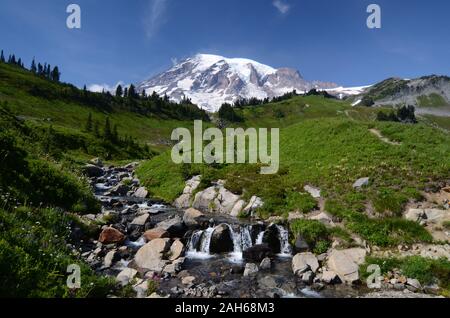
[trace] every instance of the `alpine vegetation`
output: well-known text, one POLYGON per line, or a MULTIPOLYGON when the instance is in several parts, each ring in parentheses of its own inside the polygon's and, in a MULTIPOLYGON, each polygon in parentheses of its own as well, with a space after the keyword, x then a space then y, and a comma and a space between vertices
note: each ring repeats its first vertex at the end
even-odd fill
POLYGON ((229 128, 225 129, 225 138, 221 129, 215 128, 207 128, 203 133, 203 122, 199 120, 194 122, 194 134, 193 138, 190 130, 186 128, 177 128, 172 133, 172 141, 179 141, 172 149, 171 156, 173 162, 177 164, 183 163, 188 164, 194 163, 198 164, 202 163, 211 164, 215 163, 220 164, 242 164, 246 163, 255 164, 259 163, 263 164, 260 171, 261 174, 276 174, 279 169, 279 128, 272 128, 270 136, 270 155, 268 151, 268 128, 249 128, 245 130, 242 128, 229 128), (204 141, 211 141, 204 147, 204 141))

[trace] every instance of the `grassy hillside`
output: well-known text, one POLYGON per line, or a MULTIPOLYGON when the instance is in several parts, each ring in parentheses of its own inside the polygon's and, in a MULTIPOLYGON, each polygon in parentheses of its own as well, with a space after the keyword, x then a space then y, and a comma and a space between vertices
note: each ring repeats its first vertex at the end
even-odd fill
POLYGON ((16 66, 0 63, 0 102, 7 102, 10 109, 17 115, 37 125, 47 126, 51 124, 55 129, 78 134, 82 133, 90 113, 94 122, 98 122, 102 128, 106 118, 109 117, 112 126, 117 125, 119 135, 138 139, 140 144, 148 144, 152 149, 159 150, 166 148, 172 130, 177 127, 192 127, 192 119, 202 119, 207 120, 207 114, 192 105, 179 105, 163 101, 143 100, 139 99, 117 98, 107 94, 92 93, 77 89, 71 85, 57 83, 44 79, 16 66))
POLYGON ((203 187, 208 186, 210 181, 224 178, 228 189, 247 198, 255 194, 263 198, 265 205, 260 211, 262 218, 276 215, 287 216, 288 212, 299 210, 307 214, 314 206, 314 202, 303 190, 304 185, 309 184, 320 187, 327 202, 326 210, 344 220, 349 230, 359 234, 371 243, 383 246, 396 244, 400 242, 431 241, 430 235, 415 223, 405 221, 399 218, 406 203, 411 199, 420 199, 423 188, 449 179, 450 165, 450 137, 447 133, 424 123, 412 125, 374 121, 376 114, 369 108, 352 108, 344 102, 315 96, 297 97, 290 100, 259 107, 247 107, 235 110, 244 120, 233 126, 280 127, 280 172, 275 175, 260 175, 258 165, 174 165, 167 152, 142 165, 138 172, 155 195, 170 201, 174 199, 181 193, 186 179, 195 174, 203 174, 203 187), (370 186, 361 191, 354 190, 352 184, 360 177, 370 177, 370 186), (364 213, 369 203, 380 218, 371 220, 364 213), (372 130, 378 131, 386 140, 376 136, 372 130), (285 115, 277 117, 277 112, 285 115))

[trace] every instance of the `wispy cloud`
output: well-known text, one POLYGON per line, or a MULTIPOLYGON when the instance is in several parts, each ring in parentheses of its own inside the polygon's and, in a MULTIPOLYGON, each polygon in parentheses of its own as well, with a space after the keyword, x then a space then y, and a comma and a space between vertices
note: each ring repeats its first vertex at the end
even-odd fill
POLYGON ((107 84, 92 84, 87 87, 87 90, 92 92, 96 92, 99 93, 104 91, 106 92, 115 93, 116 90, 119 85, 122 85, 122 87, 126 87, 126 86, 123 81, 119 81, 118 83, 113 86, 111 86, 107 84))
POLYGON ((144 22, 145 31, 148 38, 152 38, 156 33, 160 27, 163 22, 164 24, 165 15, 167 7, 168 0, 150 0, 144 22))
POLYGON ((282 15, 283 13, 283 15, 288 13, 291 7, 289 4, 281 0, 273 0, 272 4, 282 15))

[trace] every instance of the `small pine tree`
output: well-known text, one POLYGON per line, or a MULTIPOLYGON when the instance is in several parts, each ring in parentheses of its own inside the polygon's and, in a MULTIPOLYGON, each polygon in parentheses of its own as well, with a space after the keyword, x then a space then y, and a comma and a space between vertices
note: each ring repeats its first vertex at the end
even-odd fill
POLYGON ((121 85, 118 85, 116 89, 116 91, 115 96, 118 97, 122 97, 123 93, 123 89, 121 85))
POLYGON ((91 132, 93 128, 92 115, 92 113, 89 113, 88 118, 86 123, 86 127, 85 127, 87 132, 91 132))
POLYGON ((113 127, 113 132, 112 134, 113 140, 116 144, 119 140, 119 137, 117 124, 116 123, 113 127))
POLYGON ((128 97, 131 98, 135 98, 137 97, 136 90, 133 84, 131 84, 128 90, 128 97))
POLYGON ((5 59, 3 50, 1 50, 0 61, 1 62, 5 63, 5 59))
POLYGON ((41 63, 38 63, 38 69, 37 73, 38 75, 42 75, 43 73, 43 67, 41 63))
POLYGON ((128 88, 125 88, 124 91, 123 97, 128 97, 128 88))
POLYGON ((35 60, 33 57, 32 63, 30 69, 31 72, 36 73, 37 71, 36 62, 35 64, 35 60))
POLYGON ((104 132, 103 136, 105 140, 112 141, 112 135, 110 121, 108 116, 105 121, 104 132))
POLYGON ((94 121, 94 122, 93 126, 94 134, 96 137, 100 137, 99 127, 99 123, 98 121, 94 121))
POLYGON ((59 69, 56 65, 53 69, 53 71, 51 73, 51 80, 56 81, 54 82, 59 82, 60 80, 60 74, 59 69))
POLYGON ((22 61, 20 57, 17 62, 17 65, 21 67, 22 67, 22 61))

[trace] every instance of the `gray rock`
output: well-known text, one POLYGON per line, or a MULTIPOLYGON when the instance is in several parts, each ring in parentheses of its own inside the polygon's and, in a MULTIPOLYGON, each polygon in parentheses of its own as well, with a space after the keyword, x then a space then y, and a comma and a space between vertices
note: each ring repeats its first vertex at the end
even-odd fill
POLYGON ((304 188, 305 191, 309 193, 312 197, 317 199, 320 198, 321 198, 321 190, 318 188, 308 185, 307 184, 304 188))
POLYGON ((193 208, 203 211, 206 211, 213 212, 214 209, 213 204, 214 200, 217 196, 218 195, 216 187, 213 186, 206 189, 196 194, 195 197, 193 204, 193 208))
POLYGON ((134 196, 138 198, 146 198, 148 196, 148 192, 145 187, 141 187, 139 188, 135 191, 134 196))
POLYGON ((421 290, 422 289, 422 285, 420 283, 417 279, 408 278, 407 281, 407 285, 411 287, 413 287, 413 291, 421 290))
POLYGON ((162 222, 158 223, 156 227, 164 230, 170 233, 171 235, 181 237, 183 233, 184 229, 184 225, 183 221, 180 216, 177 215, 177 216, 171 219, 166 220, 162 222))
POLYGON ((327 284, 340 284, 341 282, 341 281, 338 275, 333 271, 324 271, 322 274, 322 281, 327 284))
POLYGON ((307 252, 311 249, 310 248, 308 244, 304 238, 300 235, 296 238, 295 242, 294 249, 296 253, 302 253, 307 252))
POLYGON ((353 249, 339 250, 332 250, 329 255, 327 266, 328 268, 338 274, 339 278, 344 282, 352 284, 359 281, 359 267, 365 260, 366 250, 361 248, 351 248, 353 249))
POLYGON ((136 265, 140 268, 158 272, 161 272, 165 266, 168 262, 167 260, 163 260, 165 253, 167 253, 170 247, 169 239, 154 239, 139 249, 134 258, 136 265))
POLYGON ((115 260, 117 256, 116 255, 116 250, 111 250, 113 251, 108 252, 105 257, 104 260, 104 267, 106 268, 110 268, 115 260))
POLYGON ((257 265, 253 263, 247 263, 245 267, 245 268, 243 276, 246 277, 252 275, 257 274, 259 270, 257 265))
POLYGON ((319 263, 315 255, 311 253, 300 253, 295 255, 292 261, 292 268, 294 275, 296 275, 300 276, 304 273, 308 271, 311 271, 315 273, 320 268, 319 263))
POLYGON ((210 248, 210 253, 215 254, 226 253, 234 251, 234 244, 231 232, 229 225, 225 224, 219 224, 214 230, 211 237, 210 248))
POLYGON ((183 243, 179 240, 175 240, 172 244, 170 250, 170 256, 169 260, 173 261, 183 256, 185 247, 183 243))
POLYGON ((315 276, 314 272, 310 271, 306 271, 308 272, 303 273, 301 278, 304 283, 308 285, 311 285, 313 282, 315 276))
POLYGON ((127 268, 123 270, 117 275, 116 280, 122 285, 120 286, 124 286, 130 283, 138 273, 137 270, 131 268, 127 268))
POLYGON ((356 181, 353 185, 353 188, 358 189, 362 188, 363 187, 368 186, 370 181, 370 178, 366 177, 365 178, 361 178, 356 181))
POLYGON ((259 266, 261 270, 270 270, 272 265, 271 260, 271 259, 267 257, 265 258, 261 261, 260 266, 259 266))
POLYGON ((200 226, 204 223, 207 222, 207 217, 201 212, 193 208, 188 208, 185 212, 183 216, 183 221, 187 227, 192 228, 196 228, 200 226))
POLYGON ((100 177, 104 175, 104 173, 103 169, 95 165, 90 164, 83 166, 83 171, 87 176, 91 178, 96 177, 100 177))
POLYGON ((253 215, 254 212, 258 209, 264 205, 264 203, 262 199, 256 196, 253 196, 248 204, 244 209, 243 212, 248 215, 253 215))
POLYGON ((148 215, 150 214, 143 214, 143 215, 136 217, 131 223, 131 225, 144 226, 147 222, 150 216, 148 215))

